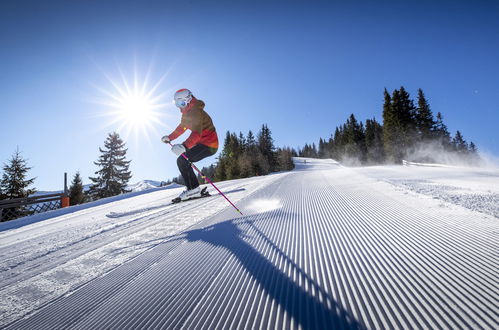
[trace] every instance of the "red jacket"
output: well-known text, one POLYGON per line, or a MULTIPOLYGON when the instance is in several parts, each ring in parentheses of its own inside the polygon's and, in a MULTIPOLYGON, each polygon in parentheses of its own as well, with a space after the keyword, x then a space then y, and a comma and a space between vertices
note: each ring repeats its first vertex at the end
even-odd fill
POLYGON ((191 134, 183 144, 187 149, 189 149, 198 144, 202 144, 214 149, 218 149, 219 146, 217 133, 210 116, 204 111, 205 102, 193 98, 187 107, 181 110, 182 114, 181 122, 175 130, 168 136, 170 140, 174 140, 184 133, 187 129, 191 130, 191 134))

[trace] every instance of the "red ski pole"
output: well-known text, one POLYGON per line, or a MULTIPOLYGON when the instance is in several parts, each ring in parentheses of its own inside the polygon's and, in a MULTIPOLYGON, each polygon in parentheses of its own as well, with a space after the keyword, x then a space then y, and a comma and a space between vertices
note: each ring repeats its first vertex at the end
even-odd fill
MULTIPOLYGON (((243 215, 241 211, 221 192, 210 179, 201 172, 188 158, 183 152, 181 155, 186 161, 188 161, 192 168, 194 168, 201 176, 204 180, 212 185, 227 201, 234 209, 242 215, 243 215)), ((170 141, 169 143, 171 147, 172 146, 173 148, 173 146, 170 141)))

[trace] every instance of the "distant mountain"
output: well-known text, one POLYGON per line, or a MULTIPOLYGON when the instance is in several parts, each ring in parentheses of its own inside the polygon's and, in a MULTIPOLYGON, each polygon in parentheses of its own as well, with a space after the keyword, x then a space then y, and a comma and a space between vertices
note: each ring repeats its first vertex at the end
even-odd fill
POLYGON ((153 188, 157 188, 166 185, 166 183, 165 182, 149 180, 143 180, 133 184, 129 184, 127 187, 128 190, 132 190, 130 191, 133 192, 148 190, 153 188))

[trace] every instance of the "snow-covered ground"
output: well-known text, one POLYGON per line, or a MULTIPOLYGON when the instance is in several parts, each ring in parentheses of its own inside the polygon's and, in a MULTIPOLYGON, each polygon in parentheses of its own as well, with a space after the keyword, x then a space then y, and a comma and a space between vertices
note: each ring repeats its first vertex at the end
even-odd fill
MULTIPOLYGON (((220 196, 215 196, 202 200, 170 205, 171 199, 178 196, 184 188, 175 188, 155 191, 137 196, 135 192, 127 195, 135 196, 121 200, 122 196, 92 203, 98 205, 89 208, 87 204, 49 212, 53 214, 66 213, 47 219, 45 213, 0 224, 0 231, 4 227, 14 227, 18 224, 29 224, 18 228, 0 232, 0 327, 34 310, 96 278, 166 240, 171 236, 218 212, 227 206, 220 196)), ((234 202, 277 179, 279 175, 242 180, 236 180, 219 184, 219 188, 234 202)))
POLYGON ((356 171, 370 177, 393 184, 402 191, 411 191, 422 195, 429 196, 440 201, 462 206, 471 210, 478 211, 492 216, 499 217, 499 168, 479 168, 444 166, 446 165, 434 166, 419 166, 413 162, 413 166, 381 166, 358 168, 356 171))
POLYGON ((460 327, 497 328, 499 302, 498 267, 498 214, 499 170, 443 167, 389 166, 346 168, 333 161, 296 158, 296 169, 291 172, 218 183, 219 188, 245 213, 240 217, 220 195, 174 205, 168 202, 180 193, 181 188, 156 188, 85 206, 77 206, 0 225, 0 327, 11 324, 11 328, 97 328, 191 327, 214 328, 258 328, 271 324, 281 327, 311 327, 337 325, 362 328, 460 327), (70 302, 71 310, 58 309, 70 302))

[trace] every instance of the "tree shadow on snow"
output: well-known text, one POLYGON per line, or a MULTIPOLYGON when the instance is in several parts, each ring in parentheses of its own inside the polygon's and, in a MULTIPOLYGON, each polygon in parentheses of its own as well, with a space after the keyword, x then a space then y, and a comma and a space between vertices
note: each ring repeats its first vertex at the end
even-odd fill
MULTIPOLYGON (((277 214, 274 212, 266 212, 261 214, 237 218, 225 221, 200 229, 195 229, 182 233, 179 237, 191 242, 201 241, 217 247, 223 247, 232 253, 260 286, 290 317, 304 329, 359 329, 363 328, 348 311, 344 309, 323 289, 307 274, 268 238, 264 234, 254 223, 269 220, 269 213, 277 214), (269 246, 288 265, 292 268, 291 274, 295 274, 294 278, 300 278, 301 285, 287 275, 247 242, 248 239, 259 239, 269 246), (313 296, 311 292, 316 292, 313 296)), ((289 221, 287 215, 280 211, 276 211, 281 216, 271 218, 272 221, 289 221)))

